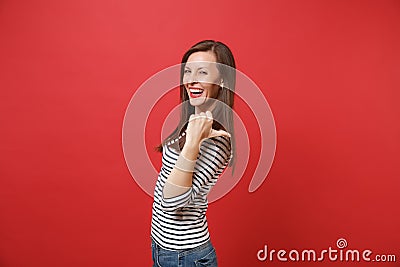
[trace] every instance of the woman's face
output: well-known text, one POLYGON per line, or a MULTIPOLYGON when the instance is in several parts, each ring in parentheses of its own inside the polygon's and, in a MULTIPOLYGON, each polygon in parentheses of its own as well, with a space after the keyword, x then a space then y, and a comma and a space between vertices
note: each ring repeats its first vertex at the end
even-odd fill
POLYGON ((218 92, 220 87, 219 85, 221 81, 218 69, 217 70, 216 58, 214 53, 210 51, 204 52, 196 52, 190 55, 185 66, 183 80, 184 86, 189 96, 190 104, 195 107, 198 111, 205 111, 211 109, 211 104, 215 101, 210 101, 210 99, 214 99, 218 96, 218 92))

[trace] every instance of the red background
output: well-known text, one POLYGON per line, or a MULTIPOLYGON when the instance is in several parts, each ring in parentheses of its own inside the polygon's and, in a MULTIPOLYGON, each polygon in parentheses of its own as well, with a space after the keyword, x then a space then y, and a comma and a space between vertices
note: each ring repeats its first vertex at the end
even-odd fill
POLYGON ((400 259, 400 211, 400 164, 398 155, 400 147, 399 101, 400 75, 400 3, 396 1, 189 1, 12 1, 2 0, 0 4, 0 123, 1 127, 0 182, 0 266, 150 266, 150 225, 152 200, 137 185, 131 177, 124 161, 121 140, 122 126, 125 110, 134 92, 147 78, 166 67, 178 63, 183 53, 195 42, 209 38, 223 41, 231 47, 236 58, 238 68, 254 80, 264 93, 273 111, 277 129, 277 149, 274 163, 266 181, 255 193, 249 194, 247 190, 258 156, 252 155, 247 172, 232 192, 209 207, 208 216, 211 233, 221 266, 285 266, 289 265, 346 266, 352 264, 326 261, 318 264, 302 263, 257 262, 256 254, 265 244, 274 249, 324 249, 335 246, 337 238, 344 237, 352 249, 371 249, 374 253, 397 254, 397 263, 369 263, 378 266, 398 266, 400 259))

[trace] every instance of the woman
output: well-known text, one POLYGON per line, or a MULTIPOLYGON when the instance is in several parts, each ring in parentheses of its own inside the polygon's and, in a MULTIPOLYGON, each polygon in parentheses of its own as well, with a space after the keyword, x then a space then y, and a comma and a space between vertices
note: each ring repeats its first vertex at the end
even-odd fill
POLYGON ((222 43, 210 40, 205 40, 194 45, 185 53, 182 59, 180 80, 181 114, 180 122, 174 131, 159 145, 158 149, 162 154, 162 167, 155 187, 151 230, 152 244, 152 255, 154 266, 172 267, 181 266, 217 266, 216 251, 211 243, 206 220, 207 200, 208 193, 228 164, 232 165, 234 161, 234 146, 233 115, 232 111, 236 73, 234 58, 229 48, 222 43))

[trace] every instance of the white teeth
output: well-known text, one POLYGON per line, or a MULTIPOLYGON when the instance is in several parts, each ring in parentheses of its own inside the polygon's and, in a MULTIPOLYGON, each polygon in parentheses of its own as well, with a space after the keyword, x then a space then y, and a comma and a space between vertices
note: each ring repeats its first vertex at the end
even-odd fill
POLYGON ((205 90, 199 89, 190 89, 190 92, 193 93, 201 93, 205 90))

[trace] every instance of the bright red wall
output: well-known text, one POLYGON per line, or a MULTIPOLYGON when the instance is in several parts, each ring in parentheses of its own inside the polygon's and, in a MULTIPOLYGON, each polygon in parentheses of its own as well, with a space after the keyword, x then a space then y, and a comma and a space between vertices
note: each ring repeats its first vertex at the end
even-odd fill
MULTIPOLYGON (((251 155, 248 169, 240 182, 230 194, 210 205, 208 213, 211 234, 219 257, 220 266, 268 266, 273 264, 257 261, 256 252, 266 244, 276 249, 310 248, 321 249, 333 246, 338 238, 345 237, 351 248, 370 249, 375 252, 397 254, 397 265, 400 260, 400 211, 400 164, 398 155, 400 150, 400 92, 400 5, 397 1, 225 1, 16 1, 2 0, 0 4, 0 143, 0 266, 150 266, 150 224, 152 199, 139 188, 130 175, 124 160, 121 141, 123 117, 130 99, 142 82, 165 67, 178 63, 185 50, 197 41, 210 38, 223 41, 231 47, 236 58, 238 68, 252 78, 262 90, 272 108, 277 128, 277 149, 274 163, 266 181, 254 194, 247 191, 258 155, 251 155)), ((352 264, 326 261, 319 266, 346 266, 352 264)), ((273 266, 286 266, 295 264, 274 262, 273 266)), ((381 263, 376 266, 394 266, 381 263)), ((305 267, 311 263, 297 264, 305 267)))

